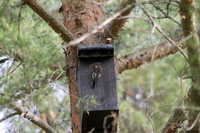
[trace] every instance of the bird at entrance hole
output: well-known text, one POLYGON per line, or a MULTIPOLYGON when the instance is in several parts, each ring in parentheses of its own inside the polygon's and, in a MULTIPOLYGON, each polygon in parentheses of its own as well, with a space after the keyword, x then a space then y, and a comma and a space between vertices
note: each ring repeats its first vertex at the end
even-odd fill
POLYGON ((102 75, 103 71, 103 69, 100 63, 99 62, 95 62, 95 63, 90 65, 91 68, 92 66, 92 82, 91 87, 94 89, 99 79, 102 75))

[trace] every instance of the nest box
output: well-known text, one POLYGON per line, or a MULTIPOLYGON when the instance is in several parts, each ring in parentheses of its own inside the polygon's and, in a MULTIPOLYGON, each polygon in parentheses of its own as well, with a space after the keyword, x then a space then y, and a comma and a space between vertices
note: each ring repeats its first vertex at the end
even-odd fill
POLYGON ((80 101, 81 131, 82 133, 86 133, 93 130, 93 133, 104 133, 105 130, 109 133, 116 132, 117 126, 118 107, 118 100, 116 88, 116 76, 115 72, 114 53, 114 44, 107 44, 106 45, 78 46, 78 68, 77 75, 78 89, 79 97, 84 99, 85 102, 80 101), (92 76, 92 72, 93 68, 90 66, 96 62, 99 62, 103 69, 102 74, 98 81, 93 89, 91 85, 93 80, 92 76), (89 97, 95 97, 95 102, 99 104, 95 106, 88 104, 86 100, 91 98, 89 97))

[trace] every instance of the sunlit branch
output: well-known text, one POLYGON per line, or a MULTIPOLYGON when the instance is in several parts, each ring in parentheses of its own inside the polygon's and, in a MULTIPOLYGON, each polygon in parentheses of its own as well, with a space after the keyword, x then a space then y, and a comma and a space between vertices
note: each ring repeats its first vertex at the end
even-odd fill
POLYGON ((13 103, 11 104, 11 108, 12 108, 16 111, 17 111, 18 114, 29 120, 33 123, 35 124, 44 130, 45 132, 50 133, 56 133, 56 132, 49 124, 42 120, 42 119, 31 112, 26 108, 17 103, 13 103))
POLYGON ((134 53, 127 55, 124 56, 120 58, 116 59, 116 71, 119 73, 121 73, 126 70, 136 68, 143 64, 148 63, 155 60, 160 59, 168 55, 173 54, 179 51, 177 45, 180 46, 181 46, 184 41, 189 38, 185 38, 183 39, 175 45, 168 43, 170 42, 165 42, 155 45, 151 47, 142 49, 134 53))
POLYGON ((57 33, 61 35, 62 39, 66 42, 68 42, 74 39, 75 39, 75 38, 71 32, 72 31, 70 31, 58 20, 48 11, 41 5, 35 0, 21 0, 24 2, 35 12, 48 24, 49 24, 50 27, 57 33))

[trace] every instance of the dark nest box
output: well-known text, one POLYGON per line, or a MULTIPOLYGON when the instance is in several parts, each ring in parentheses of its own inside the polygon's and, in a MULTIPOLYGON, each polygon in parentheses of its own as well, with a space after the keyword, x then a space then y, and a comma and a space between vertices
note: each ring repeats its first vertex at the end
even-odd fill
POLYGON ((114 45, 112 44, 108 44, 106 45, 81 46, 78 47, 78 68, 77 75, 78 89, 79 97, 86 101, 85 103, 81 101, 80 104, 81 120, 82 128, 81 126, 82 133, 86 133, 90 131, 94 131, 91 133, 103 133, 107 130, 107 133, 115 132, 117 130, 117 126, 118 106, 118 101, 116 87, 116 77, 115 73, 114 54, 114 45), (96 62, 98 62, 102 65, 103 70, 102 74, 98 81, 94 87, 90 86, 92 85, 92 73, 93 67, 90 66, 96 62), (95 96, 96 98, 95 102, 99 103, 100 104, 96 106, 87 104, 87 98, 89 99, 90 96, 95 96))

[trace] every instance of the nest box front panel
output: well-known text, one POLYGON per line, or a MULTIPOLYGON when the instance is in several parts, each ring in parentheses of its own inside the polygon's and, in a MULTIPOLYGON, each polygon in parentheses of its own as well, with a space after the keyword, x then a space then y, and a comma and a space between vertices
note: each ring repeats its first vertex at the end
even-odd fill
POLYGON ((116 87, 115 65, 114 62, 114 45, 110 44, 104 45, 81 46, 78 47, 78 64, 77 73, 78 93, 80 98, 82 98, 80 104, 80 108, 82 128, 82 133, 86 133, 94 129, 94 133, 102 133, 106 130, 110 132, 116 131, 117 123, 113 124, 114 118, 104 119, 114 113, 118 116, 118 101, 116 87), (95 102, 99 104, 97 105, 87 104, 90 102, 95 102), (96 99, 92 101, 89 101, 93 95, 96 99), (111 125, 108 129, 107 125, 111 125))
MULTIPOLYGON (((100 103, 99 104, 98 106, 88 106, 83 103, 82 108, 82 109, 86 109, 87 111, 112 110, 117 110, 118 108, 118 103, 116 87, 116 79, 115 72, 114 61, 113 57, 89 57, 87 58, 82 58, 78 59, 78 75, 77 75, 79 94, 80 98, 82 97, 94 95, 96 98, 96 102, 100 103), (95 83, 94 87, 93 85, 94 80, 94 76, 93 72, 94 66, 92 66, 92 65, 97 62, 101 64, 102 70, 101 75, 95 83), (86 106, 88 107, 83 107, 86 106)), ((98 70, 97 73, 99 72, 98 70)))

